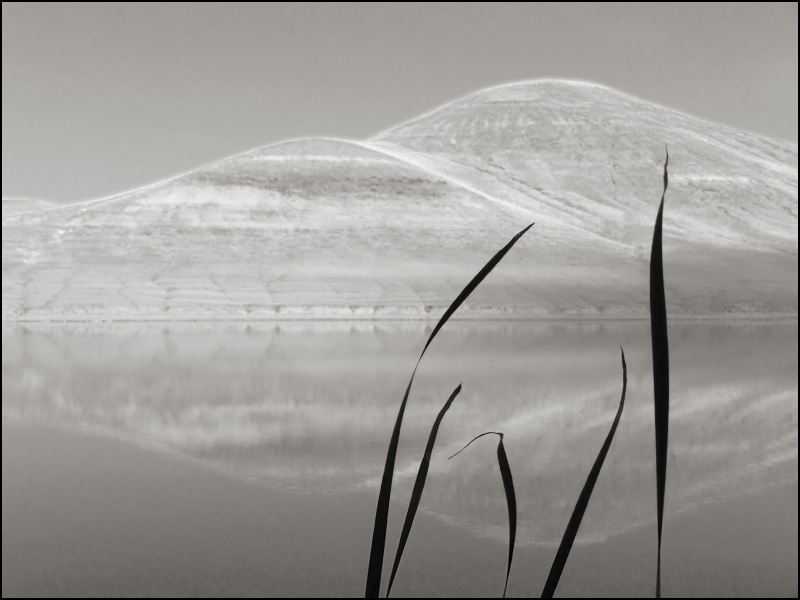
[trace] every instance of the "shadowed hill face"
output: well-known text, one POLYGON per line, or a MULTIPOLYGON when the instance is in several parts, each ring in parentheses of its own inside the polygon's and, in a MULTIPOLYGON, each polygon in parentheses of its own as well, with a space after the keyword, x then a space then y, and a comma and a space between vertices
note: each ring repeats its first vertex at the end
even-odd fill
POLYGON ((471 316, 647 316, 647 262, 661 184, 665 141, 670 147, 670 185, 665 212, 667 298, 671 314, 797 313, 797 146, 704 122, 593 84, 541 81, 497 87, 473 94, 363 143, 321 138, 291 141, 243 154, 154 185, 107 199, 3 219, 3 318, 46 318, 361 317, 418 317, 442 311, 487 259, 527 223, 537 223, 460 311, 471 316))

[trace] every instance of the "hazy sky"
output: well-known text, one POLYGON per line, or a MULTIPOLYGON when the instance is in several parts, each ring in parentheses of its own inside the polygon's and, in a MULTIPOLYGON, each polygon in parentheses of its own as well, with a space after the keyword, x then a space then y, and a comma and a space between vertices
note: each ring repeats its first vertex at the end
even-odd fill
POLYGON ((287 138, 316 135, 364 138, 470 91, 508 81, 544 77, 586 78, 698 116, 767 135, 797 141, 798 124, 797 3, 606 3, 480 3, 376 4, 254 3, 2 3, 2 194, 48 198, 63 201, 97 197, 136 187, 229 155, 287 138))

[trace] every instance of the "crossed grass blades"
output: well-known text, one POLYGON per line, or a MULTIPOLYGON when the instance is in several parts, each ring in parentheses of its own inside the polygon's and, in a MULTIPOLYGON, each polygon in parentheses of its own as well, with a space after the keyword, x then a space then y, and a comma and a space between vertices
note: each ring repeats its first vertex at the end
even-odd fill
MULTIPOLYGON (((662 230, 664 199, 668 183, 668 152, 664 164, 662 196, 654 230, 650 264, 650 303, 653 364, 656 454, 658 553, 657 564, 656 597, 661 598, 661 544, 666 471, 669 404, 669 374, 667 328, 662 256, 662 230)), ((374 526, 365 597, 379 597, 393 473, 403 416, 415 373, 427 349, 438 332, 464 301, 493 269, 513 246, 534 225, 531 224, 514 236, 481 270, 462 291, 440 319, 427 341, 415 366, 401 404, 390 442, 381 485, 374 526)), ((618 409, 611 427, 581 491, 548 575, 541 598, 552 598, 557 587, 593 491, 622 415, 627 387, 627 369, 624 350, 620 347, 623 376, 622 392, 618 409)), ((394 561, 387 592, 389 596, 413 523, 425 485, 432 452, 441 422, 461 389, 459 384, 438 414, 431 431, 415 482, 394 561)), ((497 454, 509 513, 509 545, 506 577, 502 597, 505 598, 512 564, 517 524, 516 497, 511 470, 503 443, 503 432, 486 432, 475 437, 450 459, 457 455, 478 438, 491 434, 499 436, 497 454)))
POLYGON ((490 260, 467 285, 442 316, 429 337, 415 366, 403 398, 391 438, 381 483, 375 519, 366 586, 365 597, 379 597, 390 499, 393 475, 402 420, 415 373, 425 352, 439 331, 472 292, 494 268, 514 245, 532 226, 533 226, 533 222, 518 233, 498 252, 490 260))

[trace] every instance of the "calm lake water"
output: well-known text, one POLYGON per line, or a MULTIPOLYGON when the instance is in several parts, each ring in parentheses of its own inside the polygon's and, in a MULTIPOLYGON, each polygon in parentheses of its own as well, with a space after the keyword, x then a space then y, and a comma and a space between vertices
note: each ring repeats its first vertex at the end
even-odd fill
MULTIPOLYGON (((432 327, 421 324, 138 324, 4 327, 2 397, 2 595, 185 596, 362 595, 379 480, 394 419, 414 363, 432 327)), ((561 596, 652 596, 655 579, 656 528, 651 353, 648 322, 560 323, 449 323, 430 347, 417 373, 403 424, 385 561, 391 565, 412 485, 433 420, 455 385, 464 384, 440 429, 419 514, 396 581, 394 595, 499 596, 503 587, 508 529, 506 506, 492 437, 486 437, 452 460, 446 458, 480 432, 502 430, 517 491, 519 528, 508 596, 538 595, 577 496, 614 417, 621 390, 620 344, 626 349, 629 383, 625 410, 558 591, 561 596)), ((793 323, 670 323, 671 414, 663 560, 665 596, 797 596, 798 327, 793 323)))

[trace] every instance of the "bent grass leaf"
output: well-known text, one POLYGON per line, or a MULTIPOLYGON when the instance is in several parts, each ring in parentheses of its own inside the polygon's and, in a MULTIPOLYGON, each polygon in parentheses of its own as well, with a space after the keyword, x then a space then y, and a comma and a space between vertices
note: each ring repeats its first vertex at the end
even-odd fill
POLYGON ((503 440, 504 434, 499 432, 487 432, 477 436, 466 445, 461 450, 449 458, 452 458, 461 452, 473 442, 483 436, 492 434, 499 436, 497 451, 498 462, 501 473, 507 504, 509 523, 509 543, 507 567, 507 571, 503 593, 502 597, 505 598, 508 584, 513 557, 515 542, 517 522, 517 513, 516 498, 512 474, 504 447, 503 440))
POLYGON ((621 356, 623 372, 623 384, 621 397, 617 413, 610 430, 585 483, 567 526, 550 571, 542 593, 542 598, 552 598, 558 584, 572 547, 598 477, 611 444, 623 410, 627 384, 627 370, 624 352, 621 347, 621 356))
POLYGON ((669 155, 665 147, 666 155, 663 173, 663 191, 655 225, 650 260, 650 306, 654 396, 656 461, 657 497, 657 524, 658 540, 656 597, 661 598, 661 546, 667 459, 669 415, 669 360, 664 280, 662 258, 662 229, 664 198, 668 183, 668 165, 669 155))
POLYGON ((366 585, 365 597, 379 597, 388 517, 393 475, 401 426, 408 398, 416 371, 427 349, 438 332, 465 300, 502 259, 514 245, 533 225, 533 222, 514 236, 501 250, 496 253, 472 279, 448 308, 440 319, 427 341, 413 371, 401 404, 391 437, 383 473, 375 517, 366 585))
POLYGON ((390 595, 393 584, 413 523, 423 493, 433 449, 440 425, 446 413, 455 398, 461 390, 461 384, 459 384, 438 414, 431 431, 418 472, 413 489, 396 554, 387 590, 386 597, 390 595))

